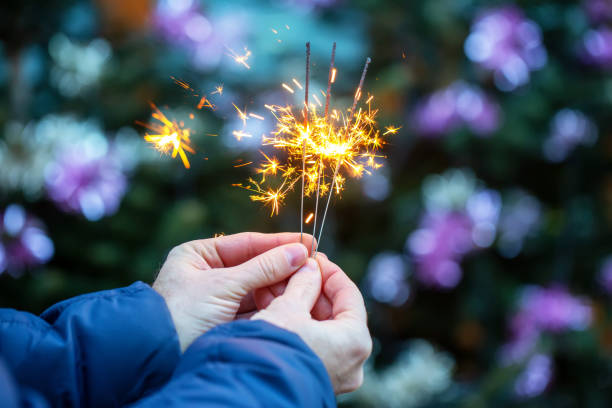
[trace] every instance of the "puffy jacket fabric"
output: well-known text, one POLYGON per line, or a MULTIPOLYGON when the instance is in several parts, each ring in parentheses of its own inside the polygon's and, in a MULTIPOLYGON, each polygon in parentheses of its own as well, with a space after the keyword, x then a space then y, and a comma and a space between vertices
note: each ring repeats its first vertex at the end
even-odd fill
POLYGON ((140 408, 164 406, 250 407, 333 407, 335 403, 332 387, 323 364, 297 335, 261 321, 238 321, 219 326, 199 337, 181 357, 176 331, 164 300, 148 285, 138 282, 128 287, 80 296, 60 303, 45 311, 40 317, 11 309, 0 309, 0 399, 2 407, 109 407, 129 405, 140 408))

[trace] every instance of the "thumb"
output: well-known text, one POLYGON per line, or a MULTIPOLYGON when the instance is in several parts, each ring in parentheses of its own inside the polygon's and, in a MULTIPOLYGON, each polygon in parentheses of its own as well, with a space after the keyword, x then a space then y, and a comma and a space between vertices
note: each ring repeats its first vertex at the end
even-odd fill
POLYGON ((231 275, 235 277, 241 288, 246 292, 274 284, 285 279, 292 274, 305 263, 308 257, 308 251, 304 245, 297 243, 293 243, 274 248, 249 260, 238 266, 227 268, 231 275))
POLYGON ((305 264, 291 277, 283 294, 276 299, 276 304, 290 304, 295 307, 302 308, 309 313, 314 306, 321 292, 322 279, 318 264, 315 260, 309 258, 305 264))

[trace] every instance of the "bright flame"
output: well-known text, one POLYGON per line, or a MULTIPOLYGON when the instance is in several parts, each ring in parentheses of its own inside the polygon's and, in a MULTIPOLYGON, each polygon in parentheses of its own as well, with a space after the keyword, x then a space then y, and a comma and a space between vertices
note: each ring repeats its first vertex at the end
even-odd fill
POLYGON ((251 51, 246 48, 248 47, 244 47, 244 54, 239 54, 232 50, 233 49, 228 48, 229 53, 228 55, 237 63, 244 66, 245 68, 250 69, 250 65, 247 64, 247 61, 251 55, 251 51))
POLYGON ((185 151, 194 154, 195 150, 191 146, 190 129, 184 128, 184 124, 167 118, 153 103, 150 104, 153 110, 152 117, 160 123, 145 124, 141 122, 137 122, 154 133, 149 134, 148 131, 143 138, 148 142, 152 143, 157 150, 165 154, 170 154, 173 159, 179 155, 185 168, 190 168, 190 164, 188 160, 185 151))

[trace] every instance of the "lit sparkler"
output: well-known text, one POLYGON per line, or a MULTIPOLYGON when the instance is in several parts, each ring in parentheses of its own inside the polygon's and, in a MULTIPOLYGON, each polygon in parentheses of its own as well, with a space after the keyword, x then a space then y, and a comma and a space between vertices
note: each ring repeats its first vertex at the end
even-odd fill
MULTIPOLYGON (((262 176, 260 180, 250 179, 246 186, 238 185, 253 192, 250 199, 272 206, 271 215, 277 214, 286 197, 298 181, 302 181, 300 217, 300 231, 303 231, 304 217, 303 198, 315 195, 315 208, 307 222, 313 221, 313 237, 317 232, 317 216, 319 208, 319 198, 327 196, 326 203, 318 233, 318 242, 320 242, 332 194, 339 195, 343 189, 346 179, 350 177, 359 177, 382 165, 379 159, 384 158, 377 152, 384 144, 384 137, 396 133, 400 128, 387 127, 383 133, 377 129, 376 115, 378 111, 372 107, 374 97, 370 95, 360 104, 363 94, 363 86, 370 60, 367 59, 357 88, 355 92, 351 108, 345 111, 330 110, 331 87, 337 76, 337 71, 334 65, 335 48, 334 44, 328 78, 327 92, 321 92, 325 99, 324 112, 319 112, 316 108, 324 106, 319 99, 313 96, 317 104, 309 104, 308 99, 309 67, 309 48, 307 44, 307 56, 304 110, 289 106, 265 105, 276 121, 276 126, 269 136, 263 138, 263 144, 270 146, 282 153, 283 161, 264 155, 265 159, 255 171, 262 176), (279 188, 267 187, 277 180, 280 184, 279 188)), ((290 93, 294 93, 295 89, 283 82, 282 86, 290 93)), ((292 83, 301 90, 301 84, 294 78, 292 83)))
POLYGON ((158 123, 153 123, 149 124, 138 122, 137 123, 153 132, 151 133, 146 133, 144 138, 147 142, 152 143, 157 150, 165 154, 170 154, 172 158, 180 157, 185 168, 190 168, 190 164, 187 158, 186 152, 194 154, 195 150, 191 147, 190 129, 185 127, 183 123, 168 119, 161 110, 151 103, 153 111, 152 116, 158 123))

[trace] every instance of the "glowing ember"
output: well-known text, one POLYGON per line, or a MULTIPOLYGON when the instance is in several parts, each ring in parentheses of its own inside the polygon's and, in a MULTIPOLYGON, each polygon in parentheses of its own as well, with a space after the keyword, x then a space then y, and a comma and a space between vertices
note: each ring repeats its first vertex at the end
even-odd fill
POLYGON ((237 63, 244 66, 245 68, 250 69, 250 65, 247 64, 247 61, 251 55, 251 51, 244 47, 244 54, 241 55, 236 53, 236 52, 231 49, 228 48, 230 58, 231 57, 237 63))
POLYGON ((170 154, 172 158, 180 157, 185 168, 190 168, 190 164, 188 160, 185 151, 194 154, 195 150, 191 146, 190 129, 184 127, 184 123, 168 119, 152 102, 151 105, 153 111, 152 116, 158 123, 146 124, 138 121, 138 123, 151 131, 153 133, 146 133, 144 139, 148 142, 154 145, 155 149, 165 154, 170 154))
MULTIPOLYGON (((306 124, 303 110, 292 106, 266 105, 276 121, 276 126, 269 136, 263 138, 263 144, 271 147, 278 151, 283 160, 272 159, 264 154, 264 160, 255 170, 263 178, 259 181, 249 179, 249 189, 254 192, 251 199, 273 205, 273 214, 277 213, 286 196, 303 175, 305 182, 304 194, 309 197, 318 192, 319 196, 325 196, 331 189, 338 195, 343 189, 347 177, 358 177, 380 167, 379 159, 383 157, 376 152, 384 145, 383 136, 397 132, 398 128, 388 127, 383 135, 377 129, 376 116, 378 111, 372 108, 373 96, 368 97, 365 104, 357 109, 357 105, 362 93, 361 86, 356 89, 354 106, 346 111, 333 110, 328 116, 316 108, 323 106, 321 101, 315 97, 316 104, 310 104, 306 124), (268 188, 264 185, 276 180, 280 182, 281 188, 268 188), (302 158, 306 161, 302 171, 302 158)), ((329 82, 333 82, 336 76, 336 69, 332 68, 330 72, 329 82)), ((282 86, 290 93, 295 93, 294 89, 283 82, 282 86)), ((302 90, 302 85, 294 78, 292 82, 302 90)), ((241 118, 247 114, 236 108, 241 118)))
POLYGON ((215 88, 215 91, 212 92, 211 95, 217 94, 221 96, 223 93, 224 88, 223 83, 215 88))

